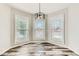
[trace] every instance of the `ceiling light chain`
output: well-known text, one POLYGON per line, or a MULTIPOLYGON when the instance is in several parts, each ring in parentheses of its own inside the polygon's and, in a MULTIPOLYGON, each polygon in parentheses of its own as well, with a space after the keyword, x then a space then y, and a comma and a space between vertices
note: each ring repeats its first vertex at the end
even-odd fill
POLYGON ((39 12, 41 12, 40 7, 41 9, 40 2, 39 4, 39 12))

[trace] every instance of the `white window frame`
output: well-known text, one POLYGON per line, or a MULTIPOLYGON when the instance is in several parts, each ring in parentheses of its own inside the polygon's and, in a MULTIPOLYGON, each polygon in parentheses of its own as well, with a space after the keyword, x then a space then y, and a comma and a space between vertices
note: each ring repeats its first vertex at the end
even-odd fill
MULTIPOLYGON (((48 14, 48 18, 47 22, 49 22, 49 18, 55 16, 59 14, 64 14, 64 44, 56 42, 52 41, 54 40, 48 40, 50 39, 47 40, 51 43, 58 44, 58 45, 62 45, 63 47, 63 45, 67 46, 68 44, 68 13, 67 15, 68 11, 68 8, 67 8, 60 10, 53 13, 48 14)), ((48 28, 48 38, 49 38, 49 26, 48 28)))
POLYGON ((11 45, 17 45, 26 43, 26 41, 24 42, 25 41, 21 42, 16 42, 16 40, 17 40, 15 36, 16 36, 16 32, 15 19, 15 14, 21 15, 25 17, 25 16, 29 18, 29 31, 28 29, 29 33, 29 37, 28 41, 32 40, 31 39, 31 34, 30 36, 31 30, 31 22, 32 14, 30 13, 24 12, 20 10, 13 8, 11 8, 11 45))

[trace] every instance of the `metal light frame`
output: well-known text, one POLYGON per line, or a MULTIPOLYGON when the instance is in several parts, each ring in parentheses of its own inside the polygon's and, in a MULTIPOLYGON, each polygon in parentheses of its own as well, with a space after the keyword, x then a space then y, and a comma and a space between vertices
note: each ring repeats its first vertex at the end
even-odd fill
POLYGON ((39 12, 34 14, 35 19, 45 19, 45 14, 41 12, 41 6, 39 2, 39 12))

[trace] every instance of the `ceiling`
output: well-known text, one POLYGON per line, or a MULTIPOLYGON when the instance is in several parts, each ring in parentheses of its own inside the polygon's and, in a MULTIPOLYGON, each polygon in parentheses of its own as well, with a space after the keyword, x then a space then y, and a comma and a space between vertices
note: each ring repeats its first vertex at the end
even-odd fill
MULTIPOLYGON (((64 8, 66 8, 71 4, 65 3, 41 3, 41 11, 46 14, 60 10, 64 8)), ((37 3, 9 3, 11 4, 7 4, 13 7, 21 10, 26 12, 33 13, 31 14, 38 12, 39 8, 39 4, 37 3)))

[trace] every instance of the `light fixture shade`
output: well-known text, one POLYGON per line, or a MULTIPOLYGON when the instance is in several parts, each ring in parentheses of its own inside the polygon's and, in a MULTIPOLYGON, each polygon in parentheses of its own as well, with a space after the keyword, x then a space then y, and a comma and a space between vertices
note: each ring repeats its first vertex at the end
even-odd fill
POLYGON ((36 13, 34 15, 35 19, 45 19, 45 14, 41 12, 36 13))

